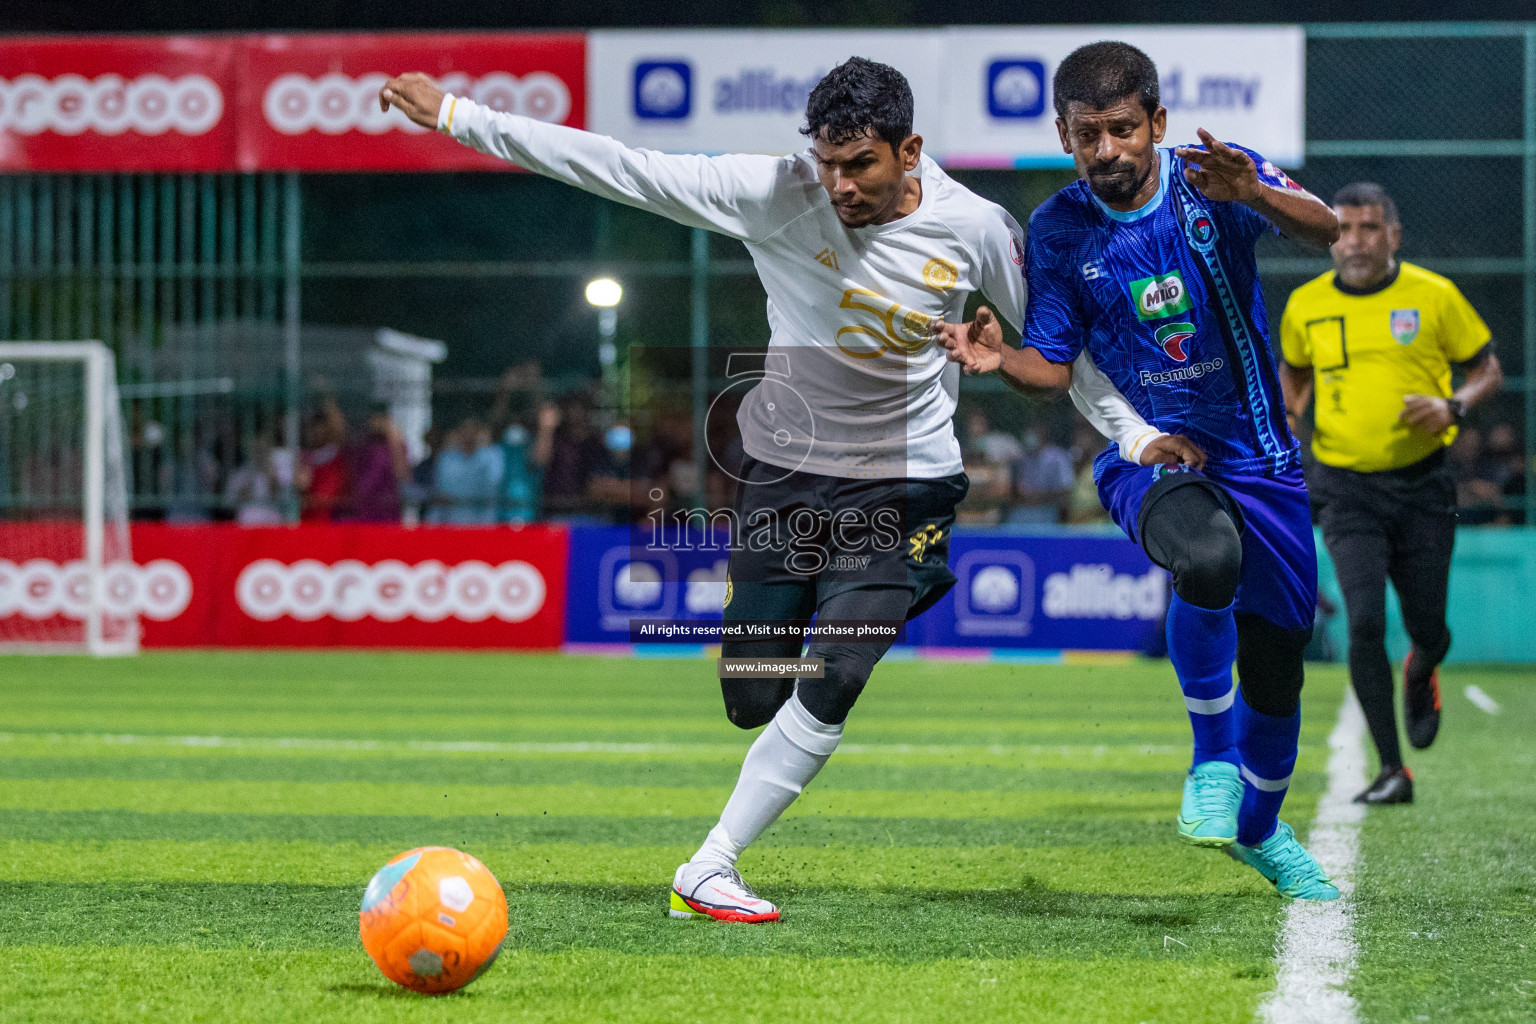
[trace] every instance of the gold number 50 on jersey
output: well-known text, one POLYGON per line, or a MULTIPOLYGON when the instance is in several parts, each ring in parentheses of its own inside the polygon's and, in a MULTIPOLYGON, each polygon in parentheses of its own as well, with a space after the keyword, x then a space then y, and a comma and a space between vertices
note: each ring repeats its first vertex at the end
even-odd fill
POLYGON ((901 358, 919 352, 931 341, 932 316, 903 306, 867 289, 855 288, 844 291, 840 308, 871 315, 872 322, 852 324, 839 329, 835 339, 838 347, 851 357, 858 359, 874 359, 888 351, 901 358))

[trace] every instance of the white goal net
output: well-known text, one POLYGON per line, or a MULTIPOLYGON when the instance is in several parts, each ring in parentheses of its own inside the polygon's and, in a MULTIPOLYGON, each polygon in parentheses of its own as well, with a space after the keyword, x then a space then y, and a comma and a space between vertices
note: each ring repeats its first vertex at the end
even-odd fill
POLYGON ((134 653, 138 648, 138 579, 132 563, 124 466, 124 441, 113 356, 100 342, 0 342, 0 650, 105 654, 134 653))

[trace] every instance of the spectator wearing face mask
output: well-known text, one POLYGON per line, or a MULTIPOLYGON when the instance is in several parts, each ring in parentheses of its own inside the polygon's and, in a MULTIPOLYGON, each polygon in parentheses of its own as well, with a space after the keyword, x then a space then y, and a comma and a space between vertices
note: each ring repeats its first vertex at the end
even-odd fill
POLYGON ((532 432, 521 422, 510 423, 503 432, 500 443, 504 463, 498 520, 505 523, 522 524, 533 521, 538 513, 544 467, 548 464, 552 450, 555 431, 560 421, 559 409, 552 403, 545 403, 537 411, 535 428, 532 432))

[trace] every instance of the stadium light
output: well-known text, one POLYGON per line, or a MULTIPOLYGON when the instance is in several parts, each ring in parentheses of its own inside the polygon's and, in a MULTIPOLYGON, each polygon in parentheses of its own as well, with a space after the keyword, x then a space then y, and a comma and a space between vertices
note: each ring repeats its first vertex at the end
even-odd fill
POLYGON ((623 287, 613 278, 602 277, 589 281, 585 289, 585 300, 598 310, 600 339, 598 354, 606 393, 611 399, 617 387, 615 375, 616 347, 617 307, 623 296, 623 287))
POLYGON ((622 299, 623 289, 619 282, 611 278, 604 277, 592 280, 586 285, 585 292, 586 301, 597 308, 611 308, 617 306, 622 299))

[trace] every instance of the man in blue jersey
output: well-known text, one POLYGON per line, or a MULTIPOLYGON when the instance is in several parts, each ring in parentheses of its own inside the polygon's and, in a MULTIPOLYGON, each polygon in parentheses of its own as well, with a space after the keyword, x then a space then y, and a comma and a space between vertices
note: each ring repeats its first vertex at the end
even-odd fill
POLYGON ((1175 581, 1167 623, 1169 653, 1186 699, 1196 742, 1178 822, 1181 839, 1198 846, 1221 847, 1268 878, 1284 896, 1320 900, 1336 899, 1339 891, 1278 815, 1296 761, 1304 649, 1310 637, 1316 598, 1316 559, 1298 445, 1288 429, 1256 266, 1255 243, 1268 230, 1326 246, 1339 234, 1334 213, 1261 156, 1199 132, 1203 145, 1158 149, 1167 125, 1156 68, 1146 54, 1122 42, 1099 42, 1076 50, 1059 65, 1053 85, 1058 132, 1081 177, 1039 206, 1030 219, 1025 258, 1029 297, 1022 349, 1006 348, 991 311, 982 310, 970 325, 945 327, 945 347, 970 373, 998 371, 1008 381, 1029 347, 1053 362, 1072 362, 1082 351, 1157 431, 1188 436, 1207 456, 1176 465, 1140 466, 1136 450, 1109 448, 1094 464, 1101 498, 1115 520, 1175 581))

